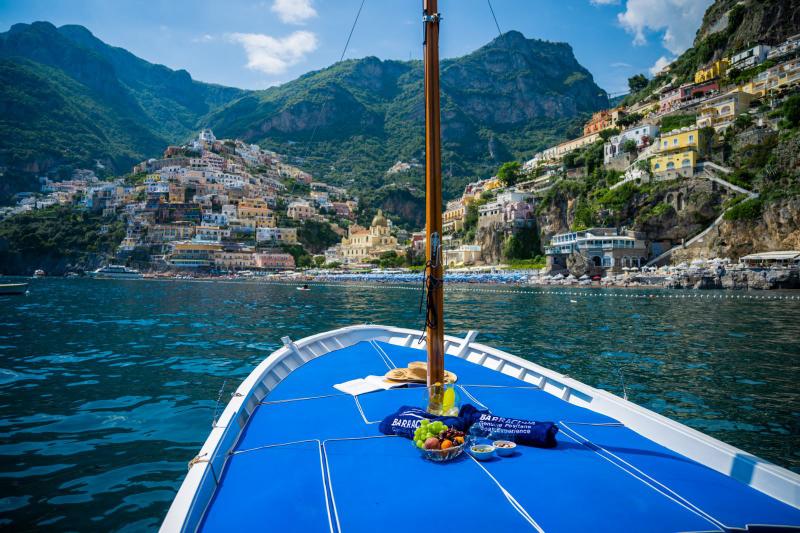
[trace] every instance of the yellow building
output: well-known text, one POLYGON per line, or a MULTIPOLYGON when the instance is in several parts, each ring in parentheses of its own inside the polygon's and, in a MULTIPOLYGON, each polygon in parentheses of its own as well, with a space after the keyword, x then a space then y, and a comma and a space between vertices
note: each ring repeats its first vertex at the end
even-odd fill
POLYGON ((715 79, 724 76, 730 66, 730 62, 726 57, 711 64, 707 67, 696 72, 694 79, 695 83, 701 83, 715 79))
POLYGON ((379 208, 369 229, 354 224, 349 227, 347 237, 342 239, 341 246, 341 255, 346 263, 358 263, 378 258, 383 253, 389 251, 398 251, 397 239, 391 235, 388 222, 379 208))
POLYGON ((650 160, 650 166, 652 173, 661 178, 691 177, 697 164, 708 151, 711 139, 706 137, 706 132, 697 127, 688 127, 662 134, 658 141, 658 151, 656 156, 650 160))
POLYGON ((181 268, 196 268, 209 267, 213 265, 216 254, 222 251, 222 245, 217 243, 194 241, 185 241, 181 242, 175 242, 172 246, 172 252, 167 256, 167 261, 171 266, 181 268))
POLYGON ((462 201, 451 201, 453 202, 448 202, 447 209, 443 214, 443 233, 446 234, 462 230, 466 213, 466 208, 462 201))
POLYGON ((742 90, 737 89, 726 94, 707 100, 700 109, 697 119, 697 124, 698 128, 707 127, 713 127, 718 131, 723 130, 732 124, 736 117, 748 110, 752 99, 752 95, 742 90))
POLYGON ((687 149, 692 149, 696 151, 702 156, 707 152, 709 139, 705 138, 705 133, 701 131, 699 127, 687 127, 662 134, 658 141, 658 153, 677 151, 683 151, 687 149))
POLYGON ((694 169, 698 161, 698 155, 696 151, 691 149, 680 151, 670 152, 654 157, 650 162, 652 172, 657 175, 662 175, 668 172, 675 173, 676 176, 691 177, 694 173, 694 169))
POLYGON ((239 202, 237 210, 239 219, 254 219, 256 218, 272 216, 272 212, 265 200, 258 198, 242 198, 239 202))

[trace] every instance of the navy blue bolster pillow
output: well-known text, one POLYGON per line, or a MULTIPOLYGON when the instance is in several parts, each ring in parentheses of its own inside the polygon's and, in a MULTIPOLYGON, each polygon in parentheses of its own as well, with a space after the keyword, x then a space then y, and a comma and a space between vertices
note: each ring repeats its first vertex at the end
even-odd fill
POLYGON ((469 404, 464 404, 461 409, 459 415, 466 423, 471 433, 483 436, 496 435, 501 435, 521 445, 545 448, 552 448, 557 445, 556 438, 558 427, 552 422, 533 421, 496 416, 487 410, 480 410, 469 404))
POLYGON ((465 420, 459 417, 437 417, 420 408, 409 406, 402 406, 396 412, 389 415, 382 420, 379 426, 380 431, 384 434, 401 436, 412 440, 415 432, 424 418, 433 421, 440 421, 449 428, 465 431, 465 420))

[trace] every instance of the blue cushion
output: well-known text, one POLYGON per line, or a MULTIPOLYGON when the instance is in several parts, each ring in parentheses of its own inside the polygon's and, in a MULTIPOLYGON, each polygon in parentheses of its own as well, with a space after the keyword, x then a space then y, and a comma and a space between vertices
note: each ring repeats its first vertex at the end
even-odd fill
POLYGON ((530 531, 533 527, 511 504, 491 478, 470 458, 463 454, 461 458, 446 464, 423 460, 410 442, 397 436, 363 440, 325 442, 325 448, 329 469, 332 493, 342 531, 373 532, 445 531, 449 532, 498 531, 530 531))
POLYGON ((374 434, 375 430, 366 424, 360 414, 352 396, 347 395, 258 405, 251 417, 234 449, 245 450, 271 444, 291 442, 302 440, 363 436, 374 434))
POLYGON ((373 345, 368 342, 360 342, 354 345, 328 353, 307 362, 290 373, 269 393, 266 399, 270 401, 335 394, 341 394, 333 385, 369 375, 384 375, 391 368, 373 345))
POLYGON ((506 388, 476 387, 464 386, 466 390, 493 413, 499 416, 539 421, 568 421, 586 423, 614 423, 618 421, 610 417, 570 403, 565 401, 539 389, 533 388, 506 388))
POLYGON ((232 456, 228 461, 219 486, 198 529, 205 532, 266 531, 331 532, 328 509, 326 505, 327 495, 318 443, 301 443, 250 451, 232 456))
POLYGON ((655 443, 624 427, 567 425, 561 429, 581 440, 585 439, 630 464, 670 489, 727 526, 743 528, 748 524, 800 524, 800 510, 782 503, 728 476, 722 474, 655 443))

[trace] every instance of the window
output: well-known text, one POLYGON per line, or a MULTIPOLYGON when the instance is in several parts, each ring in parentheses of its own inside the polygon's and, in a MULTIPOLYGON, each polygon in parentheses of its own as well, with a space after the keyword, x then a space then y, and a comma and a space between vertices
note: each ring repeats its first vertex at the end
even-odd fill
POLYGON ((664 148, 668 147, 668 141, 665 140, 663 143, 663 147, 666 147, 664 148))
POLYGON ((673 145, 676 146, 678 145, 678 138, 674 138, 673 141, 673 145))
POLYGON ((694 135, 689 135, 688 139, 689 143, 693 143, 694 141, 694 135))
POLYGON ((682 167, 687 167, 691 166, 691 163, 689 159, 684 159, 681 164, 682 167))
POLYGON ((660 169, 661 165, 660 163, 656 163, 654 167, 656 170, 660 169))
POLYGON ((668 170, 676 168, 674 162, 670 162, 672 161, 668 162, 666 167, 667 169, 668 170))

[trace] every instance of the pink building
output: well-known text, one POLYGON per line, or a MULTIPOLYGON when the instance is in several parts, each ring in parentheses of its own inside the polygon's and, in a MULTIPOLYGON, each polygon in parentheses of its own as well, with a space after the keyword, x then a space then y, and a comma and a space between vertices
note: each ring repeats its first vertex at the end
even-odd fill
POLYGON ((295 269, 295 264, 294 259, 292 255, 285 253, 256 253, 254 256, 255 264, 256 268, 278 270, 295 269))

